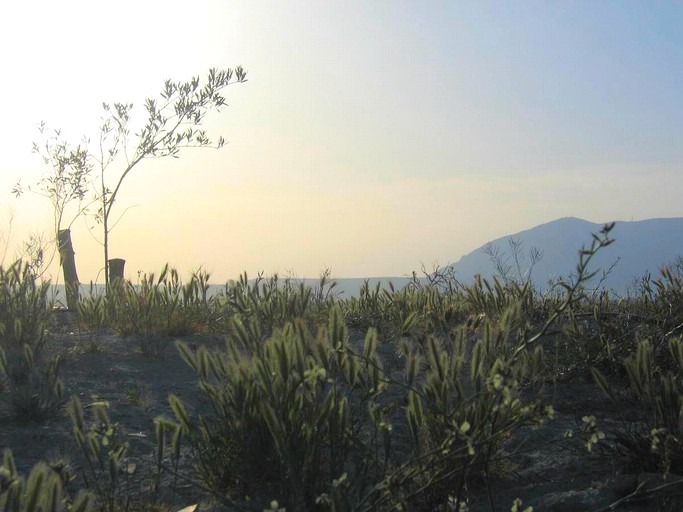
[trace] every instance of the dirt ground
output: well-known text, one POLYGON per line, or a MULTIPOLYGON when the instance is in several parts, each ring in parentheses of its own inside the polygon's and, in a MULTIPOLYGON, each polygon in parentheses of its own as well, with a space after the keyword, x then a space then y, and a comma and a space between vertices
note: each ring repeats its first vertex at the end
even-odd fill
MULTIPOLYGON (((140 474, 153 468, 153 456, 156 445, 154 419, 159 416, 175 418, 166 398, 172 393, 183 399, 189 411, 194 412, 203 399, 195 374, 179 356, 172 339, 159 340, 164 349, 158 357, 145 356, 140 352, 138 343, 132 338, 121 338, 110 332, 102 333, 96 350, 84 348, 89 340, 89 335, 75 330, 65 329, 46 342, 45 355, 58 354, 62 357, 61 375, 65 388, 65 398, 78 396, 85 408, 86 420, 91 418, 87 405, 96 402, 107 402, 109 419, 117 425, 117 430, 129 444, 126 478, 132 494, 142 496, 149 494, 151 474, 140 474)), ((76 473, 76 482, 80 481, 83 458, 74 438, 71 421, 65 410, 61 413, 41 424, 19 424, 9 419, 0 420, 0 449, 11 448, 20 472, 26 475, 33 464, 41 460, 56 461, 65 460, 76 473)), ((183 503, 200 499, 204 495, 185 481, 177 484, 179 498, 183 503)), ((210 336, 190 336, 182 339, 195 349, 200 343, 214 350, 222 343, 210 336)), ((189 464, 187 453, 181 460, 189 464)))
MULTIPOLYGON (((556 411, 556 418, 539 430, 523 429, 515 434, 505 446, 505 451, 513 455, 501 475, 491 480, 489 491, 482 484, 469 490, 469 510, 496 510, 509 510, 514 498, 522 498, 525 507, 532 505, 535 511, 551 511, 555 512, 613 510, 636 511, 683 510, 683 486, 680 475, 671 475, 665 483, 658 474, 644 472, 634 464, 629 465, 612 453, 598 448, 589 453, 583 445, 581 434, 582 417, 595 414, 599 429, 607 433, 612 429, 623 427, 622 421, 628 411, 619 410, 599 391, 587 376, 549 384, 547 391, 556 411), (641 490, 658 486, 666 488, 660 499, 636 501, 625 498, 640 486, 641 490), (567 431, 574 431, 573 437, 567 437, 567 431)), ((110 403, 109 415, 130 443, 126 479, 131 491, 142 496, 150 490, 152 476, 143 472, 151 471, 155 442, 153 419, 159 415, 173 416, 167 398, 169 392, 180 396, 193 412, 206 406, 193 371, 182 361, 170 339, 166 341, 161 357, 145 357, 139 351, 135 340, 119 338, 110 332, 102 334, 99 351, 82 350, 89 335, 70 329, 67 325, 48 342, 49 352, 61 354, 64 359, 62 370, 66 397, 77 395, 85 405, 99 400, 110 403)), ((42 459, 67 461, 78 475, 83 462, 73 437, 71 423, 65 412, 41 425, 18 425, 9 420, 0 421, 0 449, 12 448, 19 470, 26 474, 32 465, 42 459)), ((178 482, 174 510, 201 501, 207 496, 188 482, 178 482)), ((192 346, 206 345, 217 349, 223 342, 211 336, 194 336, 183 339, 192 346)), ((182 460, 187 473, 191 475, 191 462, 186 455, 182 460)))

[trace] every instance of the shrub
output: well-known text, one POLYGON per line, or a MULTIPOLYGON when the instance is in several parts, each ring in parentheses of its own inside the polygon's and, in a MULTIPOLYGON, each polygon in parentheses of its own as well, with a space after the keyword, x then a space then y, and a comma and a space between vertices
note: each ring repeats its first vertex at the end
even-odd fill
POLYGON ((361 288, 359 298, 353 297, 341 303, 347 321, 350 327, 363 330, 376 327, 385 339, 394 339, 408 335, 424 340, 428 333, 445 334, 464 321, 468 315, 467 307, 459 288, 448 288, 444 289, 436 284, 423 285, 418 281, 397 291, 390 282, 388 289, 382 289, 379 282, 371 289, 367 280, 361 288))
POLYGON ((98 351, 100 348, 100 339, 101 333, 108 322, 108 312, 106 296, 97 294, 92 285, 91 287, 90 294, 86 296, 81 295, 77 306, 78 316, 78 323, 79 329, 85 330, 88 334, 88 340, 86 344, 83 348, 88 351, 98 351))
POLYGON ((420 354, 407 348, 406 367, 406 384, 409 389, 406 412, 406 418, 414 448, 412 456, 399 468, 389 473, 381 487, 383 496, 377 498, 375 506, 400 503, 410 508, 422 503, 437 507, 454 500, 464 504, 467 484, 480 478, 489 479, 493 462, 500 458, 500 451, 505 440, 517 429, 526 425, 540 426, 545 420, 553 417, 553 409, 532 394, 522 397, 523 387, 538 379, 543 368, 543 352, 540 346, 516 350, 527 342, 522 336, 520 306, 512 306, 503 315, 499 323, 486 321, 482 338, 470 349, 465 329, 460 329, 453 340, 443 340, 431 335, 428 339, 423 371, 420 354))
POLYGON ((0 348, 0 371, 4 378, 2 398, 8 409, 8 415, 16 421, 26 423, 34 423, 44 421, 58 412, 63 404, 64 385, 59 376, 61 360, 58 355, 42 369, 36 365, 33 351, 29 345, 25 345, 23 354, 19 355, 13 352, 9 358, 0 348))
POLYGON ((0 325, 2 329, 0 333, 0 347, 8 352, 12 351, 19 352, 23 351, 24 345, 28 345, 34 350, 39 349, 44 341, 48 313, 46 296, 49 288, 49 282, 37 283, 29 265, 19 260, 6 268, 0 267, 0 325))
POLYGON ((466 503, 466 489, 475 482, 488 482, 502 456, 503 444, 514 431, 524 426, 538 426, 553 415, 553 408, 541 399, 544 358, 542 342, 581 301, 583 284, 592 276, 587 265, 598 250, 612 242, 608 237, 611 226, 606 226, 590 247, 582 250, 575 281, 560 284, 565 293, 544 304, 549 308, 533 336, 530 321, 535 298, 528 287, 517 285, 489 287, 482 282, 469 293, 454 289, 445 292, 431 286, 411 286, 400 291, 363 288, 362 297, 331 306, 327 326, 313 335, 310 328, 322 311, 311 304, 308 290, 278 283, 277 278, 249 283, 245 275, 238 284, 228 286, 223 300, 229 332, 224 351, 191 350, 182 343, 176 344, 186 362, 196 371, 211 411, 198 417, 190 413, 178 397, 170 397, 171 406, 197 458, 199 474, 206 486, 229 502, 260 498, 255 506, 266 507, 272 498, 289 510, 308 510, 317 507, 339 510, 409 509, 425 505, 434 508, 466 503), (396 379, 395 363, 379 360, 377 330, 370 328, 363 344, 350 341, 343 315, 357 326, 378 322, 392 341, 401 337, 401 355, 406 358, 405 377, 396 379), (481 305, 484 316, 477 330, 455 326, 481 305))
POLYGON ((167 337, 182 336, 199 332, 207 328, 211 312, 211 300, 207 296, 209 274, 199 271, 193 274, 189 283, 183 285, 177 271, 166 265, 157 279, 153 273, 142 275, 139 284, 135 285, 129 281, 119 281, 111 285, 110 296, 113 326, 121 336, 135 336, 144 355, 159 356, 167 343, 167 337))
MULTIPOLYGON (((127 458, 128 441, 117 425, 109 420, 104 403, 89 404, 94 417, 88 422, 77 398, 68 407, 84 462, 83 482, 93 492, 100 510, 158 506, 163 477, 191 481, 194 475, 179 474, 181 445, 188 447, 202 483, 198 484, 235 510, 466 510, 472 489, 486 490, 494 510, 491 479, 510 469, 507 440, 522 427, 537 427, 553 417, 553 406, 544 400, 544 380, 579 365, 615 359, 621 316, 634 305, 585 291, 592 256, 611 242, 607 225, 589 248, 582 249, 574 280, 559 283, 551 295, 539 296, 527 283, 477 280, 472 287, 416 282, 401 290, 364 287, 360 298, 341 301, 330 294, 325 274, 317 291, 289 280, 241 277, 214 300, 207 297, 208 275, 199 273, 183 286, 176 271, 165 268, 159 276, 143 275, 139 284, 118 282, 107 297, 85 299, 79 309, 81 325, 96 336, 108 318, 120 333, 138 336, 143 353, 157 354, 159 336, 205 329, 227 333, 224 349, 213 352, 176 342, 181 356, 196 373, 205 398, 191 411, 178 396, 168 397, 176 420, 155 419, 157 443, 152 469, 131 479, 127 458), (546 350, 554 336, 565 342, 563 359, 546 364, 546 350), (364 338, 349 334, 346 324, 366 331, 364 338)), ((649 467, 672 473, 681 467, 683 340, 663 342, 658 338, 649 344, 642 342, 624 365, 634 396, 642 403, 646 431, 619 438, 621 448, 643 456, 649 467), (665 345, 671 358, 657 353, 665 345)), ((595 415, 584 414, 581 434, 590 450, 603 437, 595 415)), ((665 304, 676 305, 675 285, 673 292, 651 297, 650 311, 664 316, 665 304)), ((32 373, 30 346, 15 363, 16 380, 32 373)), ((141 386, 126 389, 129 402, 148 411, 150 404, 141 386)), ((669 339, 676 325, 661 324, 666 326, 669 339)))
POLYGON ((353 500, 368 483, 366 479, 377 462, 369 445, 381 428, 381 411, 375 410, 376 423, 361 422, 358 413, 375 404, 382 391, 379 361, 375 353, 376 335, 371 331, 366 339, 362 360, 350 347, 340 310, 331 310, 328 327, 312 337, 301 320, 276 330, 268 340, 259 345, 229 337, 224 352, 211 353, 203 349, 193 352, 180 342, 178 347, 186 362, 197 371, 201 386, 211 404, 212 414, 195 419, 191 417, 178 397, 170 397, 171 404, 196 454, 200 474, 207 487, 229 499, 245 499, 249 496, 273 496, 289 510, 310 510, 315 508, 317 499, 342 479, 348 479, 349 491, 346 499, 353 500))
POLYGON ((18 474, 11 451, 5 449, 3 463, 0 467, 0 508, 7 512, 62 512, 66 510, 73 512, 89 512, 94 509, 94 500, 92 495, 86 492, 80 492, 72 502, 63 490, 68 482, 64 480, 64 475, 52 469, 45 462, 40 462, 33 467, 27 480, 18 474))
POLYGON ((2 399, 7 409, 6 413, 16 421, 27 422, 38 422, 46 419, 58 411, 62 404, 63 384, 59 378, 60 358, 56 357, 45 364, 42 360, 42 351, 45 338, 48 312, 46 297, 49 286, 48 281, 38 285, 29 265, 18 261, 6 269, 0 267, 0 366, 2 399))
POLYGON ((218 319, 214 326, 214 330, 220 332, 232 331, 238 323, 246 325, 257 325, 260 332, 267 337, 276 329, 295 319, 302 319, 310 329, 324 320, 336 300, 330 292, 328 279, 324 273, 315 292, 312 288, 302 283, 297 283, 291 278, 281 279, 277 274, 265 279, 261 273, 250 283, 246 273, 241 275, 239 281, 227 283, 222 295, 216 303, 216 315, 218 319))
POLYGON ((248 496, 274 496, 289 510, 309 510, 318 505, 338 509, 380 510, 401 503, 409 507, 418 503, 443 504, 456 493, 460 499, 465 483, 488 474, 490 463, 498 457, 503 443, 514 429, 531 424, 537 425, 552 415, 552 408, 542 405, 539 399, 521 400, 521 388, 537 377, 542 367, 541 347, 519 350, 519 310, 513 308, 503 316, 500 327, 487 324, 485 337, 475 346, 469 377, 464 364, 468 350, 464 328, 451 346, 430 336, 424 370, 418 353, 407 344, 406 382, 396 382, 384 371, 377 355, 377 333, 370 329, 360 352, 349 341, 339 308, 332 309, 327 329, 321 329, 316 337, 309 334, 302 322, 287 325, 264 341, 228 337, 225 352, 211 353, 202 348, 194 352, 181 342, 177 345, 186 362, 196 370, 211 407, 211 414, 193 418, 178 397, 169 398, 179 423, 185 430, 198 461, 199 473, 207 486, 227 499, 243 500, 248 496), (394 451, 395 430, 412 436, 414 446, 411 453, 394 451), (401 403, 406 403, 405 416, 398 414, 401 403))
MULTIPOLYGON (((663 369, 655 360, 653 347, 649 340, 641 340, 638 344, 635 353, 625 358, 623 363, 632 397, 640 410, 640 421, 636 423, 636 428, 627 428, 613 432, 615 439, 632 463, 652 471, 660 471, 667 476, 669 472, 683 473, 683 339, 670 338, 668 342, 668 350, 671 360, 674 364, 672 369, 663 369)), ((598 385, 618 404, 619 400, 604 376, 599 370, 593 369, 593 375, 598 385)))
POLYGON ((99 510, 111 512, 142 507, 154 509, 160 499, 162 474, 167 470, 173 473, 173 482, 170 499, 175 497, 181 441, 181 432, 170 422, 161 418, 155 419, 156 445, 153 457, 155 467, 151 474, 146 474, 130 463, 128 458, 129 444, 125 434, 117 424, 111 421, 107 413, 108 402, 97 402, 89 404, 88 409, 92 410, 92 418, 86 418, 84 407, 78 398, 74 397, 69 403, 67 409, 73 425, 73 434, 84 460, 82 475, 84 485, 95 499, 99 510), (170 437, 172 450, 169 455, 166 448, 170 437), (139 474, 132 476, 134 472, 139 474))

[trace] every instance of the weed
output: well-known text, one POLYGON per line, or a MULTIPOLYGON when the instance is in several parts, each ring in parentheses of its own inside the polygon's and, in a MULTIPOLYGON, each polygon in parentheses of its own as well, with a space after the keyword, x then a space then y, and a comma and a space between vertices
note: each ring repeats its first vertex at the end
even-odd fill
POLYGON ((100 339, 103 328, 108 324, 108 310, 105 296, 96 294, 93 286, 91 284, 90 294, 80 297, 78 304, 78 324, 79 328, 87 332, 88 339, 83 349, 89 352, 95 352, 101 350, 101 341, 100 339))
MULTIPOLYGON (((642 465, 661 471, 667 476, 670 472, 680 473, 683 468, 683 339, 671 338, 668 343, 669 353, 675 365, 674 370, 664 370, 655 361, 653 347, 649 340, 641 340, 638 344, 635 353, 625 358, 623 362, 632 394, 640 407, 645 426, 639 429, 626 429, 614 433, 617 443, 625 450, 628 457, 642 465)), ((599 387, 616 402, 616 396, 603 374, 593 367, 593 375, 599 387)))
POLYGON ((187 335, 202 331, 208 327, 212 304, 212 299, 207 297, 209 274, 199 270, 192 275, 189 283, 183 285, 177 271, 166 265, 157 278, 154 274, 141 274, 139 284, 135 285, 129 281, 120 281, 112 285, 110 296, 111 303, 110 307, 113 326, 121 336, 135 336, 142 354, 152 356, 160 356, 170 337, 187 335))
POLYGON ((145 415, 149 416, 151 414, 154 404, 152 394, 148 387, 141 385, 134 385, 126 388, 124 392, 130 404, 141 409, 145 415))
POLYGON ((19 354, 15 351, 5 353, 0 347, 0 372, 4 378, 2 400, 8 409, 7 414, 16 421, 22 423, 35 423, 43 421, 55 415, 63 405, 64 384, 59 377, 61 360, 58 355, 42 369, 37 363, 33 351, 29 345, 25 345, 23 353, 19 354))
POLYGON ((94 498, 90 493, 80 492, 72 502, 64 491, 65 484, 64 473, 56 471, 43 461, 33 467, 27 480, 18 474, 11 450, 5 450, 3 459, 3 463, 0 467, 0 508, 7 512, 61 512, 66 509, 75 512, 89 512, 94 510, 94 498))
POLYGON ((24 345, 28 345, 35 351, 39 350, 44 340, 48 313, 46 296, 49 288, 49 282, 37 283, 29 265, 18 260, 7 268, 0 267, 0 324, 2 328, 0 335, 0 346, 7 351, 13 350, 22 351, 24 345))
POLYGON ((155 419, 156 445, 152 458, 155 462, 155 469, 151 475, 146 475, 141 478, 132 476, 138 470, 128 459, 129 445, 128 441, 118 425, 110 420, 107 411, 109 404, 101 401, 92 403, 85 407, 93 412, 89 422, 86 416, 84 407, 78 398, 74 397, 69 403, 67 409, 73 425, 73 434, 84 460, 81 473, 84 485, 95 498, 99 510, 111 511, 129 510, 130 508, 167 509, 160 501, 162 494, 162 474, 169 473, 173 476, 169 498, 172 503, 175 498, 179 472, 180 450, 184 433, 173 423, 161 417, 155 419), (172 448, 168 454, 169 441, 172 448))
MULTIPOLYGON (((364 362, 360 362, 348 344, 347 333, 339 309, 332 309, 328 327, 312 337, 301 321, 278 329, 263 345, 250 345, 248 341, 228 337, 225 352, 211 353, 203 349, 193 352, 180 342, 178 347, 187 363, 198 372, 201 385, 212 406, 213 414, 196 420, 191 418, 180 400, 171 396, 171 404, 194 449, 203 481, 213 490, 233 499, 256 495, 274 495, 290 510, 306 510, 314 506, 317 498, 329 489, 352 464, 355 445, 366 429, 353 418, 352 411, 362 403, 374 403, 381 392, 379 365, 375 352, 376 337, 371 333, 366 340, 364 362), (251 350, 242 352, 246 345, 251 350)), ((349 478, 355 493, 365 484, 362 477, 371 469, 362 463, 349 478)))

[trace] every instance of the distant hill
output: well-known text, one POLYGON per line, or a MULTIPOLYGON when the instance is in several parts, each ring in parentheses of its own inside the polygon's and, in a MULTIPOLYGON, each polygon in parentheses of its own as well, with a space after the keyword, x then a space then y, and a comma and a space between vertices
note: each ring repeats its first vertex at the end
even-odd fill
MULTIPOLYGON (((509 269, 511 277, 527 276, 529 270, 530 251, 537 250, 543 255, 534 267, 531 277, 540 290, 546 290, 549 280, 568 276, 575 271, 580 248, 591 244, 591 233, 598 233, 603 225, 576 218, 567 217, 534 227, 528 230, 496 239, 464 256, 444 270, 452 269, 457 279, 464 284, 472 283, 476 273, 488 279, 498 274, 490 254, 497 254, 500 262, 509 269), (518 244, 520 257, 519 272, 514 261, 512 243, 518 244)), ((614 267, 603 283, 603 287, 625 294, 637 279, 649 272, 653 277, 659 277, 659 268, 672 262, 679 256, 683 256, 683 218, 665 218, 639 221, 618 221, 610 236, 616 241, 600 252, 592 262, 591 270, 606 270, 616 262, 614 267)), ((357 297, 363 284, 367 279, 372 290, 379 281, 381 288, 388 288, 390 281, 399 291, 412 280, 404 275, 399 277, 347 278, 333 278, 337 284, 332 292, 340 298, 357 297)), ((54 285, 50 297, 61 302, 64 296, 63 285, 54 285)), ((223 283, 210 286, 209 295, 220 293, 224 288, 223 283)), ((319 281, 312 277, 299 280, 315 288, 319 281)), ((82 292, 87 295, 87 287, 82 285, 82 292)), ((593 282, 600 278, 600 271, 593 282)), ((104 288, 99 284, 98 293, 104 288)))
MULTIPOLYGON (((464 256, 450 267, 456 272, 456 277, 463 283, 471 283, 476 273, 488 278, 496 274, 496 268, 492 260, 493 253, 513 277, 528 274, 532 250, 539 250, 543 256, 534 267, 531 276, 534 283, 542 289, 546 289, 548 281, 574 272, 578 261, 578 251, 583 246, 590 246, 592 233, 598 233, 603 225, 576 218, 568 217, 537 226, 531 229, 497 239, 464 256), (513 257, 515 243, 519 247, 520 261, 519 271, 513 257)), ((603 283, 603 287, 625 294, 636 278, 642 277, 648 272, 657 278, 661 266, 670 263, 678 256, 683 255, 683 218, 663 218, 639 221, 617 222, 610 236, 616 240, 613 244, 605 248, 594 258, 591 270, 606 270, 616 261, 616 265, 603 283)), ((593 281, 600 277, 600 272, 593 281)))

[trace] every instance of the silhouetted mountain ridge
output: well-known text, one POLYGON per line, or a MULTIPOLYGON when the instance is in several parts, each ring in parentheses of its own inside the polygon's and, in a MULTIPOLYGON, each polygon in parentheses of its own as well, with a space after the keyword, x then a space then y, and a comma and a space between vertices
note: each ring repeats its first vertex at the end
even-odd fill
MULTIPOLYGON (((509 271, 512 278, 525 277, 529 272, 532 249, 538 249, 543 255, 533 268, 530 278, 542 289, 547 289, 548 281, 575 272, 579 251, 582 246, 589 247, 592 240, 591 233, 598 233, 604 225, 572 217, 566 217, 523 231, 494 240, 464 256, 450 267, 455 270, 458 280, 466 284, 472 282, 475 273, 489 279, 497 273, 491 254, 498 254, 498 258, 509 271), (518 244, 521 263, 518 269, 513 257, 514 244, 518 244)), ((635 280, 649 272, 653 277, 657 277, 662 266, 670 263, 678 256, 683 255, 683 218, 662 218, 637 221, 617 221, 610 235, 616 242, 598 252, 591 265, 591 270, 600 270, 594 281, 594 285, 611 264, 616 265, 603 282, 603 286, 624 294, 635 280)))
MULTIPOLYGON (((536 248, 542 253, 542 259, 534 266, 531 278, 539 289, 547 290, 549 280, 568 276, 575 271, 578 260, 578 252, 582 246, 590 246, 592 239, 591 233, 598 233, 604 225, 572 217, 565 217, 510 235, 499 238, 461 257, 459 261, 445 268, 452 268, 458 280, 464 284, 472 283, 476 273, 490 279, 498 272, 486 251, 487 246, 497 249, 499 254, 510 268, 510 277, 519 277, 511 252, 510 240, 518 241, 524 258, 520 270, 524 277, 529 269, 529 250, 536 248)), ((591 270, 608 270, 613 263, 618 262, 603 283, 603 287, 612 289, 624 295, 637 279, 649 272, 653 277, 658 277, 660 268, 683 255, 683 218, 661 218, 638 221, 618 221, 610 235, 616 241, 599 252, 592 262, 591 270)), ((406 276, 358 278, 332 278, 337 283, 331 292, 341 298, 357 296, 366 279, 373 290, 379 282, 380 288, 388 288, 390 283, 399 290, 411 282, 411 278, 406 276)), ((53 297, 60 301, 64 296, 63 285, 53 285, 53 297)), ((315 278, 294 279, 316 289, 319 280, 315 278)), ((224 284, 211 285, 209 295, 223 292, 224 284)), ((600 271, 592 284, 596 284, 601 275, 600 271)), ((422 274, 418 273, 421 282, 426 282, 422 274)), ((99 285, 97 293, 102 293, 103 285, 99 285)))

